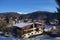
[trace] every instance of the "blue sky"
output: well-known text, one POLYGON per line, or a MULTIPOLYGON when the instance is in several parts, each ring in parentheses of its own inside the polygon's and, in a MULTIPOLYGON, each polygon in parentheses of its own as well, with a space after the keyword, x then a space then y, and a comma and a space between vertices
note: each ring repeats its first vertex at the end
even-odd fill
POLYGON ((25 13, 37 11, 46 11, 53 12, 58 11, 56 9, 57 5, 55 1, 56 0, 0 0, 0 12, 24 12, 25 13))

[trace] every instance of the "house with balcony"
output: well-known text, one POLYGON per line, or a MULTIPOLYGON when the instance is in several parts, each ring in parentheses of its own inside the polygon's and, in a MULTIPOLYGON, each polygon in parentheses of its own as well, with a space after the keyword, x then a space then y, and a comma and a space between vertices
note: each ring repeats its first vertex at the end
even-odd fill
POLYGON ((44 25, 38 22, 33 22, 35 23, 18 23, 13 25, 12 28, 12 35, 14 31, 15 36, 16 35, 18 35, 16 33, 18 28, 20 34, 22 34, 19 36, 26 38, 36 35, 42 34, 43 32, 43 27, 44 25))

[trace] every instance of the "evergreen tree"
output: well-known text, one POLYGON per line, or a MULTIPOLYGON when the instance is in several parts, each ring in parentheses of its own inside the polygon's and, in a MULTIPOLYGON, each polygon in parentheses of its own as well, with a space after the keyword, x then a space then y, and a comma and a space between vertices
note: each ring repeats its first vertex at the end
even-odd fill
POLYGON ((60 0, 56 0, 56 1, 58 5, 58 9, 57 7, 58 15, 57 13, 59 21, 59 26, 60 24, 60 0))
POLYGON ((57 10, 58 19, 59 21, 59 25, 57 27, 58 30, 57 30, 59 33, 60 35, 60 0, 56 0, 56 1, 58 5, 57 10))
POLYGON ((5 18, 7 24, 8 22, 9 24, 9 19, 6 15, 6 20, 5 18))

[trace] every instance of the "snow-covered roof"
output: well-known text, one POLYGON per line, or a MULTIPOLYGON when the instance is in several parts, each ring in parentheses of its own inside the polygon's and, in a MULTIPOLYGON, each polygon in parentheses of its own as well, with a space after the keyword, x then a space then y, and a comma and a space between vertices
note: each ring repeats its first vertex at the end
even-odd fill
POLYGON ((37 24, 41 24, 43 23, 35 22, 37 24))
POLYGON ((45 25, 45 29, 48 29, 53 27, 50 25, 45 25))
POLYGON ((45 25, 45 29, 44 30, 45 32, 50 31, 52 30, 52 26, 50 25, 45 25))
POLYGON ((32 25, 34 23, 26 23, 22 22, 22 23, 13 24, 13 26, 16 26, 21 28, 28 25, 32 25))

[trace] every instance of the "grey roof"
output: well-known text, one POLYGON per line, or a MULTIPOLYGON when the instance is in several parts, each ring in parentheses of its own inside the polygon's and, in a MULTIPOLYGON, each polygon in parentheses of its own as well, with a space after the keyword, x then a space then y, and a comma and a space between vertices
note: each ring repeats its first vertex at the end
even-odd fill
POLYGON ((16 26, 21 28, 28 25, 32 25, 34 23, 26 23, 22 22, 22 23, 13 24, 13 26, 16 26))
POLYGON ((50 25, 45 25, 45 29, 48 29, 53 27, 50 25))

